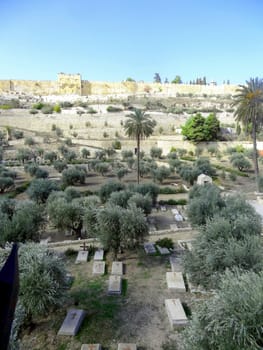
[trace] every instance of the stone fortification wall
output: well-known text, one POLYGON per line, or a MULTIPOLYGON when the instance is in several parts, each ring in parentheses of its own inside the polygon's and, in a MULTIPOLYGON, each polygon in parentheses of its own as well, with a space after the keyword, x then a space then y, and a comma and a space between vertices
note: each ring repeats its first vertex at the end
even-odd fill
POLYGON ((143 94, 148 94, 174 96, 177 94, 205 94, 209 95, 228 94, 233 94, 236 89, 236 85, 200 85, 178 84, 165 84, 155 83, 133 82, 126 81, 120 82, 91 82, 86 80, 82 80, 80 74, 69 74, 59 73, 56 81, 43 81, 21 80, 0 80, 0 92, 13 92, 37 95, 77 95, 81 96, 98 95, 120 95, 143 94))

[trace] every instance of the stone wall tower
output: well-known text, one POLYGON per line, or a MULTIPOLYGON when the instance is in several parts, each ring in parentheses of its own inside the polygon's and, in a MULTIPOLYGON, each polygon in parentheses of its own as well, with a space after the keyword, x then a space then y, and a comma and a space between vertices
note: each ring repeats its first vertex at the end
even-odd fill
POLYGON ((59 73, 58 76, 58 86, 59 94, 64 95, 80 95, 80 97, 82 93, 81 80, 81 75, 79 74, 69 74, 59 73))

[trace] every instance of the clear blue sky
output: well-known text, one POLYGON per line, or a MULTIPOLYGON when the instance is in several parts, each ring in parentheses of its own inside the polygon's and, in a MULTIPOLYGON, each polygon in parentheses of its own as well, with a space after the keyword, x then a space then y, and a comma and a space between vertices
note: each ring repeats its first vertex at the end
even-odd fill
POLYGON ((208 81, 215 80, 219 83, 229 79, 231 83, 243 83, 251 77, 263 77, 263 0, 107 0, 0 0, 0 79, 15 79, 56 80, 58 72, 80 73, 83 79, 94 81, 122 81, 128 77, 149 82, 153 80, 154 73, 158 72, 163 80, 166 76, 170 81, 178 74, 184 82, 188 82, 194 78, 206 76, 208 81))

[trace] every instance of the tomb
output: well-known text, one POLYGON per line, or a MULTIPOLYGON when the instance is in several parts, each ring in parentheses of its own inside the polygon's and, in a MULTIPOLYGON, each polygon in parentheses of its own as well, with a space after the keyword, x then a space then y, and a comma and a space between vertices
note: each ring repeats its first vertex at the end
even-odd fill
POLYGON ((100 350, 102 349, 100 344, 82 344, 81 349, 82 350, 100 350))
POLYGON ((172 289, 178 292, 186 292, 186 290, 182 273, 180 272, 166 272, 166 278, 168 289, 172 289))
POLYGON ((82 250, 84 251, 79 251, 76 259, 75 263, 87 262, 89 253, 90 252, 86 251, 82 250))
POLYGON ((176 271, 177 261, 177 260, 175 256, 170 256, 169 259, 170 260, 171 268, 172 272, 175 272, 176 271))
POLYGON ((166 299, 165 301, 165 305, 169 320, 172 328, 175 326, 183 326, 187 324, 188 322, 185 312, 181 303, 180 299, 166 299))
POLYGON ((119 276, 123 275, 123 263, 121 262, 115 261, 112 263, 112 267, 111 274, 114 275, 119 275, 119 276))
POLYGON ((157 245, 156 246, 158 250, 161 255, 166 255, 170 254, 170 253, 169 249, 165 247, 161 247, 157 245))
POLYGON ((62 324, 58 332, 58 335, 64 335, 75 336, 77 333, 85 317, 85 311, 80 309, 72 309, 68 310, 67 315, 62 324))
POLYGON ((118 349, 116 350, 137 350, 137 348, 136 344, 130 343, 119 343, 118 345, 118 349))
POLYGON ((156 249, 153 243, 144 243, 144 249, 147 255, 148 254, 154 254, 156 253, 156 249))
POLYGON ((102 261, 104 257, 104 250, 102 249, 98 249, 95 253, 94 257, 94 261, 102 261))
POLYGON ((108 294, 111 295, 119 295, 121 294, 122 286, 122 280, 121 276, 113 275, 111 275, 109 279, 108 290, 108 294))
POLYGON ((94 261, 93 264, 93 272, 92 270, 93 275, 104 275, 105 271, 105 261, 94 261))

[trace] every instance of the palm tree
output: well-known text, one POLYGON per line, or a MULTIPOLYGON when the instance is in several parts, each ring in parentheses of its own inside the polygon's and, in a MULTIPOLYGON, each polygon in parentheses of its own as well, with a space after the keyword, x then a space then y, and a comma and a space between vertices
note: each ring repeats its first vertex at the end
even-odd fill
POLYGON ((145 138, 150 136, 153 132, 155 125, 156 127, 156 123, 154 120, 150 119, 149 115, 148 115, 144 113, 146 112, 139 109, 135 109, 133 113, 127 116, 129 119, 125 121, 124 127, 125 133, 130 137, 136 138, 137 144, 137 181, 139 185, 140 163, 140 142, 142 138, 145 138))
POLYGON ((256 186, 258 192, 260 191, 259 184, 259 169, 258 164, 257 141, 257 131, 259 131, 263 124, 263 79, 255 78, 250 78, 250 80, 246 81, 246 85, 239 85, 238 92, 234 97, 234 101, 232 105, 237 107, 234 113, 235 118, 237 122, 241 122, 246 129, 246 130, 251 132, 253 143, 253 156, 256 186))

